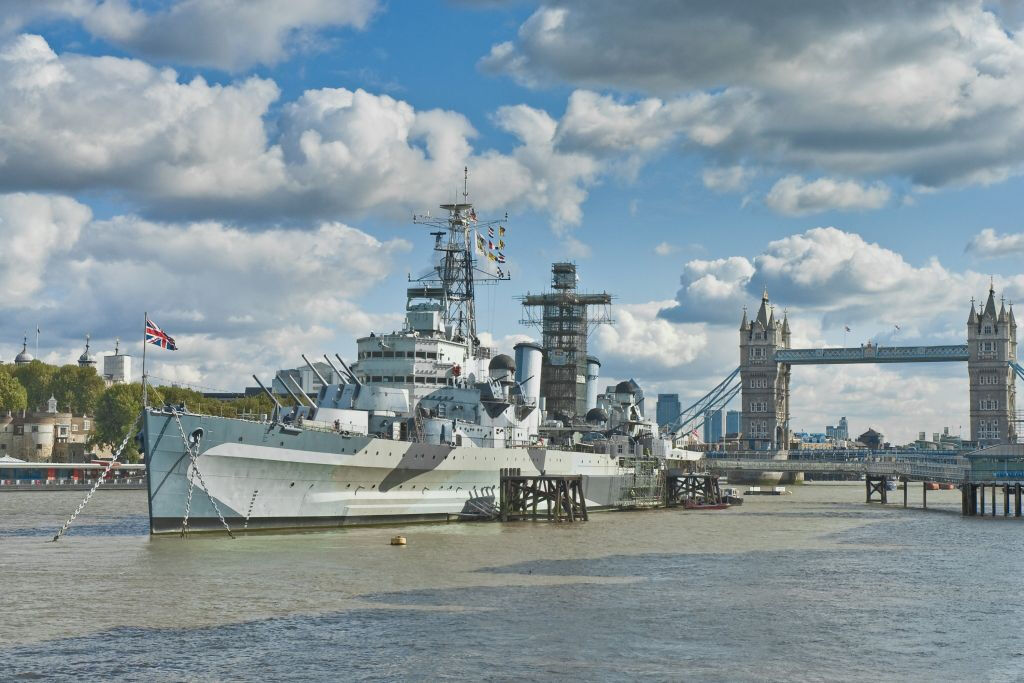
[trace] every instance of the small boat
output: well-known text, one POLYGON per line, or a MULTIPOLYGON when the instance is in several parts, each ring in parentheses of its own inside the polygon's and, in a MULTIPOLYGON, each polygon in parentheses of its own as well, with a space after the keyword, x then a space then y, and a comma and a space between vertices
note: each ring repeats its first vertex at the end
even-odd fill
POLYGON ((693 500, 685 500, 682 505, 684 509, 691 510, 724 510, 731 506, 727 503, 704 503, 693 500))
POLYGON ((752 486, 746 490, 744 495, 790 495, 792 492, 787 491, 785 487, 781 486, 763 488, 758 486, 752 486))
POLYGON ((887 491, 893 491, 897 490, 897 484, 895 480, 891 479, 886 479, 885 483, 885 487, 887 491))
POLYGON ((721 489, 722 501, 730 505, 743 505, 743 499, 739 494, 739 489, 732 487, 721 489))
POLYGON ((924 488, 930 491, 939 490, 940 488, 939 484, 935 482, 924 482, 924 488))
POLYGON ((939 485, 939 489, 944 490, 953 490, 957 487, 952 483, 940 483, 939 485))

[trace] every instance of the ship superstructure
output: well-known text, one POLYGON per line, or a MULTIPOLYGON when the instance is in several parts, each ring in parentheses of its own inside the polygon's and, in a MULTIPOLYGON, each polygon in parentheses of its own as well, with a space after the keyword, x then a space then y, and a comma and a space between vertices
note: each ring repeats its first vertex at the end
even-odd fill
POLYGON ((433 227, 435 261, 430 271, 409 281, 404 329, 382 334, 373 333, 357 340, 358 358, 350 366, 339 356, 323 358, 333 370, 329 381, 304 354, 303 359, 320 380, 320 391, 312 397, 285 375, 281 382, 295 403, 287 408, 267 389, 277 408, 262 422, 194 414, 181 407, 147 408, 143 428, 152 533, 171 533, 187 528, 211 530, 228 523, 255 530, 373 523, 478 518, 492 515, 501 469, 517 468, 524 474, 581 474, 590 508, 616 505, 633 476, 621 457, 647 455, 659 450, 653 423, 644 422, 632 392, 604 396, 587 421, 547 421, 540 406, 542 348, 530 343, 516 345, 516 359, 481 345, 476 326, 475 285, 509 279, 504 253, 505 221, 479 222, 465 188, 462 203, 443 204, 440 220, 418 215, 415 222, 433 227), (194 494, 197 480, 205 494, 194 494))

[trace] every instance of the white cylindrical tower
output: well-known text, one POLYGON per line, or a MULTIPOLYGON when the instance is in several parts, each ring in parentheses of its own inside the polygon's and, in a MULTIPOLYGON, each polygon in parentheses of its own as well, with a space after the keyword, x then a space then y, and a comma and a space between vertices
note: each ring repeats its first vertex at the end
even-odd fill
POLYGON ((599 359, 593 356, 587 356, 586 371, 586 407, 588 411, 596 407, 597 405, 598 384, 600 373, 600 363, 599 359))
POLYGON ((543 349, 539 344, 532 342, 522 342, 514 345, 515 357, 515 375, 517 383, 522 387, 525 397, 533 399, 535 405, 539 405, 541 382, 541 375, 543 355, 543 349))

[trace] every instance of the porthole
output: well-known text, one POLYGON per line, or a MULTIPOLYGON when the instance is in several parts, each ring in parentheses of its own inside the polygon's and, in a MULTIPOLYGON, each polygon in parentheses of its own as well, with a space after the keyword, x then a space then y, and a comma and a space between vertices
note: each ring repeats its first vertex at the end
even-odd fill
POLYGON ((294 487, 295 486, 295 482, 291 482, 290 487, 294 487))
POLYGON ((350 482, 349 484, 346 485, 346 488, 350 488, 351 486, 350 482))
POLYGON ((373 488, 377 487, 376 486, 376 484, 374 484, 370 487, 373 488))

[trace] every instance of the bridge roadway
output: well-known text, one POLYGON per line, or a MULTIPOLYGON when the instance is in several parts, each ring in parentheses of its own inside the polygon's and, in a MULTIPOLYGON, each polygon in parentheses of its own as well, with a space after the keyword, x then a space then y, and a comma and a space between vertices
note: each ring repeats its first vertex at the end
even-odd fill
POLYGON ((836 451, 806 459, 774 459, 756 451, 715 454, 705 458, 700 462, 707 470, 715 471, 830 472, 884 476, 912 481, 931 481, 961 484, 967 482, 970 474, 970 467, 967 459, 957 455, 924 456, 920 454, 890 454, 865 456, 857 452, 836 451))
POLYGON ((792 365, 815 364, 882 363, 927 362, 966 362, 969 356, 967 345, 920 346, 892 347, 865 345, 857 348, 781 349, 775 351, 775 362, 792 365))

